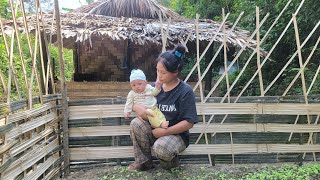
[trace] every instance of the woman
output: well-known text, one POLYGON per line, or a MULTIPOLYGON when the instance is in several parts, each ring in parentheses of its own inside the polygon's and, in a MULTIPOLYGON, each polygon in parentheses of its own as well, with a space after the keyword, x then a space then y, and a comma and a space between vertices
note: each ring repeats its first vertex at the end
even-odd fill
POLYGON ((142 106, 134 103, 133 110, 137 113, 138 117, 132 120, 130 124, 130 134, 133 142, 135 162, 128 167, 129 170, 150 170, 153 166, 151 152, 151 148, 152 148, 156 156, 160 161, 160 165, 165 169, 170 169, 179 166, 179 160, 177 155, 188 147, 189 143, 189 129, 193 127, 194 124, 198 122, 195 101, 195 96, 190 86, 178 78, 178 74, 181 72, 183 64, 183 57, 185 53, 185 47, 179 44, 171 51, 162 52, 157 59, 157 77, 160 82, 163 83, 161 90, 157 97, 157 101, 159 109, 165 116, 167 121, 169 121, 169 127, 165 129, 163 128, 152 128, 148 121, 143 120, 146 115, 152 115, 142 106))

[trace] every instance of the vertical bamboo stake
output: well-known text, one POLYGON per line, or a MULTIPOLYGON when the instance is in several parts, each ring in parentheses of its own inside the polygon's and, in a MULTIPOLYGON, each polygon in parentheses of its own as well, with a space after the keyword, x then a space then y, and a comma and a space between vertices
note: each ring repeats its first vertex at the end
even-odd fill
MULTIPOLYGON (((305 104, 308 104, 308 100, 306 86, 304 71, 303 66, 303 63, 301 49, 301 45, 299 36, 299 32, 297 23, 296 16, 295 14, 292 14, 292 16, 295 32, 296 42, 298 53, 299 64, 301 69, 303 69, 301 72, 301 77, 303 93, 305 101, 305 104)), ((308 124, 310 124, 310 117, 308 112, 307 116, 308 124)), ((303 159, 305 158, 306 152, 303 155, 303 159)), ((309 137, 312 136, 312 133, 309 133, 309 137)), ((313 156, 315 157, 315 152, 313 152, 313 156)))
MULTIPOLYGON (((237 55, 233 60, 228 67, 228 69, 229 71, 232 66, 240 56, 254 36, 256 34, 257 30, 258 29, 256 29, 247 40, 245 44, 237 54, 237 55)), ((224 72, 220 77, 218 81, 217 81, 215 85, 210 91, 206 97, 205 100, 206 102, 208 99, 214 91, 218 86, 219 84, 223 79, 226 74, 226 72, 224 72)), ((259 27, 261 27, 269 15, 269 13, 268 13, 261 22, 259 27)), ((226 92, 229 93, 231 92, 226 92)))
POLYGON ((257 53, 257 66, 259 70, 260 68, 259 73, 259 79, 260 87, 260 91, 262 98, 264 95, 264 91, 263 82, 261 66, 260 61, 260 33, 259 26, 260 22, 259 17, 259 7, 256 6, 256 24, 257 32, 256 37, 257 47, 256 45, 257 53))
POLYGON ((5 81, 4 76, 1 70, 0 71, 0 77, 1 83, 3 87, 3 91, 6 96, 7 94, 7 89, 5 81))
MULTIPOLYGON (((48 47, 50 43, 51 45, 52 41, 52 37, 53 25, 55 13, 55 11, 53 11, 51 26, 50 33, 50 37, 49 42, 48 44, 46 37, 45 40, 47 50, 48 60, 47 68, 46 83, 45 85, 46 89, 46 94, 48 94, 49 78, 49 74, 50 76, 51 82, 53 90, 54 95, 56 91, 55 92, 55 87, 53 74, 51 66, 50 47, 49 49, 48 47)), ((42 12, 41 11, 42 20, 43 18, 42 12)))
MULTIPOLYGON (((286 5, 278 16, 270 27, 265 35, 261 41, 261 44, 266 39, 269 33, 273 27, 276 23, 287 8, 291 2, 291 0, 286 4, 286 5)), ((267 56, 262 63, 262 67, 272 52, 273 50, 279 42, 291 24, 292 22, 292 18, 282 33, 275 44, 273 46, 271 49, 271 52, 268 53, 267 56)), ((240 78, 246 68, 254 55, 256 51, 256 49, 251 55, 247 61, 243 68, 231 86, 230 90, 234 87, 236 83, 240 78)), ((235 103, 237 102, 244 91, 248 86, 248 83, 250 84, 253 79, 257 74, 257 70, 256 72, 252 78, 251 78, 244 88, 237 97, 235 101, 233 102, 235 103)), ((297 14, 302 6, 304 2, 304 0, 300 3, 300 4, 295 13, 297 14)), ((220 103, 222 103, 226 97, 228 92, 226 92, 220 103)), ((225 115, 222 121, 221 120, 221 124, 223 123, 228 115, 225 115)), ((264 22, 264 20, 262 20, 259 25, 260 25, 259 28, 264 22)), ((308 36, 305 41, 304 43, 311 37, 309 36, 308 36)), ((316 26, 313 30, 314 33, 314 31, 317 27, 316 26)), ((217 133, 215 133, 211 136, 213 136, 217 133)), ((210 122, 209 120, 208 124, 210 122)), ((236 56, 235 59, 237 58, 236 56)), ((216 84, 218 84, 217 82, 216 84)))
MULTIPOLYGON (((205 76, 205 75, 216 58, 221 50, 223 46, 223 43, 222 43, 216 52, 214 56, 211 60, 211 61, 208 65, 208 66, 204 72, 205 73, 201 75, 203 76, 200 78, 200 83, 202 80, 205 76)), ((202 136, 206 130, 208 126, 211 122, 214 117, 214 115, 211 115, 211 116, 208 121, 207 125, 203 128, 195 143, 195 144, 199 144, 198 143, 200 140, 202 136)), ((237 19, 230 30, 228 34, 229 36, 229 33, 233 33, 232 32, 236 26, 243 14, 243 12, 241 12, 237 19)), ((199 84, 199 81, 198 81, 193 90, 194 92, 199 84)))
MULTIPOLYGON (((29 97, 32 97, 33 85, 33 81, 35 73, 37 77, 36 64, 37 51, 38 41, 38 32, 36 28, 35 32, 35 36, 34 53, 32 55, 32 68, 30 80, 29 87, 29 92, 28 90, 29 97)), ((32 108, 33 105, 32 98, 31 99, 28 103, 28 107, 31 108, 32 108)))
MULTIPOLYGON (((228 13, 221 23, 217 31, 209 43, 206 48, 201 55, 199 59, 200 59, 201 62, 201 58, 202 59, 209 48, 219 33, 222 27, 229 15, 229 13, 228 13)), ((196 69, 197 65, 195 64, 192 69, 191 69, 189 73, 185 79, 184 82, 187 82, 190 77, 195 69, 196 69)))
MULTIPOLYGON (((216 59, 216 58, 219 54, 223 46, 223 42, 218 49, 208 65, 207 66, 204 72, 203 72, 200 80, 202 81, 205 76, 209 70, 211 66, 216 59)), ((245 12, 241 12, 236 21, 234 22, 232 27, 229 31, 227 35, 228 37, 231 34, 238 23, 240 19, 244 13, 245 12)), ((194 87, 193 90, 194 91, 195 91, 199 84, 199 80, 194 87)))
MULTIPOLYGON (((16 19, 16 15, 15 15, 16 10, 14 8, 13 0, 10 0, 10 4, 12 15, 14 31, 15 31, 17 41, 19 52, 19 54, 21 62, 24 78, 26 87, 28 87, 28 82, 27 75, 26 71, 25 62, 21 46, 21 42, 20 41, 18 29, 16 19)), ((18 4, 19 3, 15 4, 18 5, 18 4)))
MULTIPOLYGON (((290 4, 292 0, 289 0, 286 5, 282 10, 281 12, 277 17, 269 28, 265 35, 264 36, 261 40, 260 45, 266 40, 268 36, 272 29, 278 21, 282 15, 288 7, 290 4)), ((256 48, 252 53, 249 58, 246 62, 239 74, 234 81, 231 86, 230 90, 232 90, 235 85, 238 81, 246 69, 246 68, 253 57, 257 50, 256 48)), ((297 8, 296 13, 298 13, 300 8, 303 5, 300 5, 298 9, 297 8)), ((263 19, 260 23, 260 28, 262 23, 263 25, 263 19)), ((226 97, 227 93, 223 96, 226 97)), ((266 89, 264 93, 265 95, 266 91, 266 89)), ((288 23, 291 25, 291 22, 288 23)), ((287 27, 289 26, 288 24, 287 27)))
MULTIPOLYGON (((296 81, 300 75, 301 73, 307 65, 309 62, 314 53, 317 48, 318 45, 320 41, 320 35, 310 54, 309 55, 302 68, 299 69, 299 71, 289 85, 286 89, 282 96, 285 96, 287 93, 291 88, 296 81)), ((308 96, 310 91, 309 91, 312 86, 313 86, 314 81, 312 81, 313 83, 311 83, 307 92, 307 94, 308 96)), ((316 78, 318 74, 316 73, 313 79, 315 79, 316 78)))
POLYGON ((12 65, 13 63, 13 54, 14 38, 14 31, 12 31, 11 40, 10 50, 9 57, 9 67, 8 82, 7 89, 8 87, 7 92, 8 92, 7 97, 7 103, 10 103, 11 89, 11 84, 13 71, 11 67, 14 65, 12 65))
POLYGON ((231 147, 232 159, 232 163, 235 164, 234 156, 233 145, 233 139, 232 132, 230 132, 230 137, 231 147))
MULTIPOLYGON (((229 91, 230 89, 228 74, 228 67, 227 69, 228 65, 227 52, 227 46, 226 42, 227 40, 226 29, 225 24, 224 22, 223 29, 223 37, 224 53, 224 69, 226 76, 225 74, 226 78, 226 83, 227 91, 229 92, 229 91)), ((222 16, 224 19, 225 15, 224 8, 222 8, 222 16)), ((229 93, 228 94, 228 103, 230 103, 230 93, 229 93)))
MULTIPOLYGON (((198 81, 200 81, 200 90, 201 103, 203 103, 203 98, 204 94, 203 96, 202 82, 200 80, 201 74, 200 64, 200 60, 199 55, 200 55, 199 46, 199 14, 196 14, 196 20, 195 24, 196 30, 196 43, 197 47, 196 45, 197 55, 197 61, 196 65, 197 63, 198 75, 198 81)), ((210 154, 208 154, 208 157, 210 165, 212 165, 212 160, 210 154)), ((205 133, 205 138, 206 144, 209 144, 208 141, 207 133, 205 133)), ((204 124, 206 123, 205 120, 205 115, 202 115, 202 119, 204 124)))
POLYGON ((58 0, 54 0, 55 6, 56 17, 57 33, 57 42, 59 53, 60 71, 61 87, 62 99, 61 103, 62 107, 63 123, 63 142, 64 162, 64 175, 68 177, 70 170, 69 171, 70 162, 69 142, 68 119, 68 109, 67 94, 67 90, 65 80, 65 74, 64 61, 62 51, 63 45, 61 31, 61 27, 60 14, 58 0))
POLYGON ((163 26, 162 15, 160 11, 159 13, 159 17, 160 21, 161 31, 162 45, 162 52, 165 52, 166 50, 165 46, 167 45, 165 43, 164 45, 165 42, 165 40, 164 37, 165 39, 164 35, 165 37, 163 30, 163 26))
MULTIPOLYGON (((0 25, 3 38, 6 51, 6 53, 9 60, 10 58, 10 56, 9 47, 7 43, 6 34, 5 34, 1 18, 1 15, 0 17, 0 25)), ((16 72, 14 68, 14 64, 11 64, 13 65, 8 68, 11 68, 12 72, 12 75, 14 79, 15 86, 16 86, 19 99, 22 99, 21 94, 21 92, 19 86, 18 80, 16 76, 16 72)), ((4 88, 7 88, 5 84, 4 78, 3 77, 0 79, 4 79, 2 80, 3 86, 4 88)), ((7 90, 5 89, 5 93, 7 93, 7 90)), ((0 75, 3 76, 2 73, 0 75)), ((15 13, 17 13, 16 11, 15 13)))
MULTIPOLYGON (((42 79, 42 82, 40 84, 42 89, 43 89, 42 85, 43 83, 43 87, 46 83, 45 80, 46 78, 44 64, 43 56, 42 45, 41 33, 39 17, 39 5, 40 5, 38 0, 35 0, 36 14, 37 14, 36 17, 37 26, 35 27, 37 28, 39 33, 38 32, 39 40, 40 56, 40 62, 42 74, 42 78, 40 78, 40 80, 42 79)), ((44 33, 46 32, 44 31, 43 31, 44 33)))

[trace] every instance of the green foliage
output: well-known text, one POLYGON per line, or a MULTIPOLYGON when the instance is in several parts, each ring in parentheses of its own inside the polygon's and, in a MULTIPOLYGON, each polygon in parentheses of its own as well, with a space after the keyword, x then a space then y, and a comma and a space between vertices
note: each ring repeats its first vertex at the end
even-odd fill
MULTIPOLYGON (((231 12, 230 17, 228 21, 233 22, 241 12, 245 12, 238 25, 243 29, 253 32, 256 27, 256 6, 259 7, 260 22, 266 14, 271 13, 260 30, 261 37, 263 37, 269 28, 288 2, 288 0, 258 0, 254 1, 250 0, 201 0, 197 1, 193 0, 173 0, 169 6, 180 14, 191 18, 195 18, 195 14, 199 13, 201 18, 208 18, 217 20, 221 20, 221 9, 225 7, 225 12, 231 12)), ((291 57, 297 50, 295 35, 296 34, 292 23, 265 64, 262 69, 264 86, 270 84, 291 57)), ((320 7, 320 1, 316 0, 309 0, 304 2, 297 16, 297 24, 298 24, 300 40, 302 44, 312 30, 319 21, 320 7)), ((270 32, 264 43, 261 45, 264 50, 270 51, 282 33, 301 3, 301 0, 292 0, 292 1, 277 23, 270 32)), ((281 95, 287 87, 297 72, 292 70, 300 67, 297 56, 295 60, 290 64, 289 69, 277 80, 276 84, 272 87, 268 93, 270 95, 281 95)), ((311 60, 306 73, 307 89, 310 84, 316 71, 318 64, 318 60, 320 56, 319 46, 311 60)), ((320 34, 319 27, 314 34, 302 49, 302 58, 304 62, 307 59, 320 34)), ((244 95, 260 95, 259 85, 259 81, 256 77, 246 91, 244 95)), ((241 78, 242 82, 248 82, 258 67, 251 64, 241 78)), ((295 85, 289 94, 296 95, 302 95, 301 79, 299 85, 295 85)), ((314 87, 309 94, 320 93, 320 81, 319 78, 315 81, 314 87)), ((242 54, 239 59, 247 60, 249 56, 248 54, 242 54)), ((242 87, 244 84, 239 83, 238 87, 242 87)), ((256 61, 254 56, 252 62, 256 61)), ((244 64, 241 60, 239 64, 244 64)), ((260 61, 264 60, 263 56, 260 61)), ((191 70, 187 68, 185 71, 191 70)))
POLYGON ((296 166, 292 165, 287 165, 280 168, 274 169, 276 168, 267 169, 263 169, 256 172, 250 173, 245 176, 246 177, 241 179, 245 179, 247 180, 266 179, 319 179, 320 177, 320 164, 306 164, 301 167, 296 166))
MULTIPOLYGON (((74 71, 73 56, 73 50, 63 48, 63 56, 65 63, 64 68, 65 66, 65 75, 66 81, 71 81, 73 76, 74 71)), ((50 55, 55 61, 55 70, 56 76, 60 77, 59 55, 58 48, 55 46, 51 45, 49 46, 51 55, 50 55)))
POLYGON ((102 179, 166 179, 170 180, 177 179, 189 180, 208 179, 231 180, 252 180, 261 179, 265 180, 292 179, 320 179, 320 165, 311 163, 309 164, 305 164, 300 167, 296 165, 290 164, 285 164, 280 166, 271 164, 261 168, 256 167, 248 165, 244 165, 238 168, 231 165, 227 166, 224 168, 208 167, 207 165, 203 165, 193 166, 189 167, 188 165, 172 169, 168 171, 160 168, 160 167, 152 170, 143 172, 139 171, 129 171, 126 167, 120 166, 116 166, 108 168, 104 168, 104 174, 100 175, 102 179))
POLYGON ((9 4, 8 0, 0 0, 0 16, 1 18, 5 18, 5 19, 10 17, 9 8, 9 4))

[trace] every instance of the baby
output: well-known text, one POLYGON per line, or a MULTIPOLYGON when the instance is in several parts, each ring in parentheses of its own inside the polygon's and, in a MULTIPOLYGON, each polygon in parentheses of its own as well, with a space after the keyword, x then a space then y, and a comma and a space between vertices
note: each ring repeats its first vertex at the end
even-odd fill
POLYGON ((157 101, 155 97, 155 96, 159 94, 161 87, 161 83, 157 81, 154 87, 147 83, 145 74, 144 74, 142 70, 138 69, 135 69, 131 71, 130 80, 130 84, 132 89, 128 94, 127 99, 124 110, 124 116, 127 120, 128 119, 132 111, 132 107, 134 103, 137 103, 142 105, 146 107, 147 109, 153 116, 148 116, 148 119, 150 123, 154 128, 159 127, 164 128, 168 128, 169 122, 157 107, 157 101))

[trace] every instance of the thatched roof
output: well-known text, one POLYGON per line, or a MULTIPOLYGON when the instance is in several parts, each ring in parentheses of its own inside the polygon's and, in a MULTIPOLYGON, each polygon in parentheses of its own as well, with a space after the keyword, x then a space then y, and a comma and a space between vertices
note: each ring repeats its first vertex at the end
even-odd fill
POLYGON ((131 17, 129 18, 136 17, 146 19, 159 19, 159 14, 161 14, 163 19, 171 18, 172 19, 177 19, 182 18, 181 16, 167 8, 159 4, 154 0, 100 0, 88 5, 83 6, 73 11, 72 13, 84 13, 100 15, 118 17, 131 17))
MULTIPOLYGON (((73 48, 74 42, 79 42, 90 41, 92 36, 97 36, 103 38, 109 37, 115 40, 120 40, 131 39, 134 43, 141 44, 151 43, 162 44, 161 35, 161 24, 159 20, 155 19, 150 19, 115 17, 77 13, 78 14, 61 14, 61 21, 62 34, 64 38, 64 46, 67 48, 73 48)), ((168 39, 168 44, 173 44, 186 39, 189 33, 191 33, 190 41, 195 41, 196 39, 194 20, 188 20, 172 20, 169 26, 168 39)), ((214 36, 216 34, 220 24, 210 20, 200 20, 199 27, 200 41, 210 41, 214 36)), ((246 42, 250 33, 247 31, 237 29, 228 35, 227 44, 234 46, 243 46, 246 42)), ((50 34, 52 15, 47 13, 42 20, 45 25, 45 31, 50 34)), ((36 15, 27 16, 28 26, 30 31, 34 31, 36 27, 36 15)), ((6 21, 5 26, 7 34, 12 34, 9 32, 12 28, 12 21, 6 21)), ((223 42, 223 34, 220 30, 214 41, 223 42)), ((20 30, 24 32, 22 18, 17 20, 20 30)), ((257 43, 253 40, 249 42, 249 47, 254 48, 257 43)), ((166 20, 163 25, 164 30, 168 29, 166 20)), ((56 33, 55 26, 55 21, 53 21, 54 25, 53 35, 56 33)), ((231 25, 227 25, 227 33, 228 33, 231 25)))

